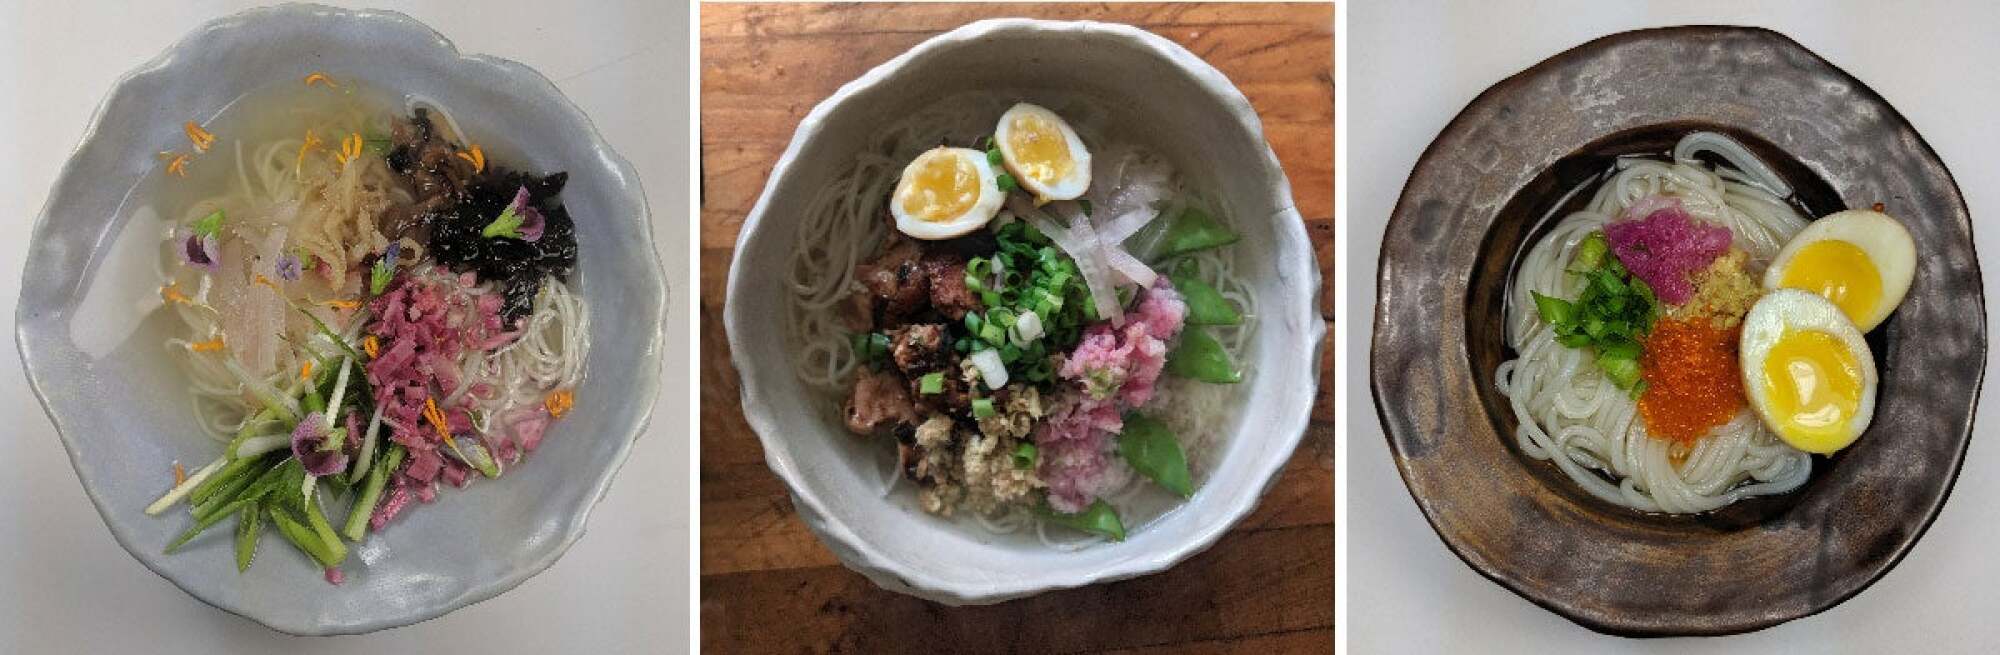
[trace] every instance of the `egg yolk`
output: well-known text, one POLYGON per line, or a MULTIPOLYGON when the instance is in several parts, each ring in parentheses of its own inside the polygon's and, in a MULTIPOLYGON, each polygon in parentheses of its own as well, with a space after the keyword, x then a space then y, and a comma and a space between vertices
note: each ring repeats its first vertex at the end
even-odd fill
POLYGON ((1828 453, 1846 445, 1850 436, 1846 433, 1850 419, 1857 413, 1863 388, 1863 374, 1855 356, 1840 339, 1826 332, 1814 330, 1786 330, 1772 347, 1763 364, 1764 388, 1782 437, 1795 447, 1809 452, 1828 453))
POLYGON ((1051 184, 1069 176, 1074 166, 1074 161, 1066 138, 1060 126, 1046 117, 1033 114, 1022 114, 1013 118, 1009 124, 1008 144, 1017 173, 1044 184, 1051 184))
POLYGON ((967 212, 980 197, 980 179, 978 171, 972 163, 948 151, 940 149, 924 153, 913 163, 915 171, 899 189, 899 201, 906 214, 930 222, 941 222, 953 219, 967 212))
POLYGON ((1883 295, 1881 276, 1864 249, 1848 241, 1830 239, 1807 244, 1794 254, 1782 277, 1781 287, 1811 291, 1833 302, 1847 317, 1858 325, 1867 325, 1883 295))

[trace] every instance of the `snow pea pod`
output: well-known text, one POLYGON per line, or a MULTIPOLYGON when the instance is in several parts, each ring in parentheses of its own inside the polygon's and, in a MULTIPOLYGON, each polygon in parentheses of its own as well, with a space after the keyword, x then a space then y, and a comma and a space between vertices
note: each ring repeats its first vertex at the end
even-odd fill
POLYGON ((1242 375, 1231 360, 1230 356, 1220 342, 1200 329, 1190 328, 1183 332, 1179 344, 1168 354, 1166 368, 1168 372, 1178 376, 1213 383, 1236 383, 1241 381, 1242 375))
POLYGON ((1122 541, 1125 536, 1125 529, 1115 510, 1100 498, 1080 513, 1068 514, 1057 512, 1045 505, 1037 508, 1037 514, 1044 520, 1056 525, 1106 537, 1114 541, 1122 541))
POLYGON ((1134 469, 1173 493, 1183 498, 1191 496, 1191 477, 1185 455, 1177 438, 1165 424, 1136 413, 1127 413, 1123 420, 1123 429, 1117 438, 1119 452, 1134 469))
POLYGON ((1242 317, 1233 304, 1216 290, 1198 277, 1191 261, 1184 261, 1170 276, 1174 289, 1180 293, 1187 308, 1186 323, 1192 325, 1237 325, 1241 323, 1242 317))
POLYGON ((1232 244, 1239 240, 1240 236, 1222 225, 1201 208, 1189 207, 1169 221, 1161 240, 1157 257, 1164 258, 1232 244))

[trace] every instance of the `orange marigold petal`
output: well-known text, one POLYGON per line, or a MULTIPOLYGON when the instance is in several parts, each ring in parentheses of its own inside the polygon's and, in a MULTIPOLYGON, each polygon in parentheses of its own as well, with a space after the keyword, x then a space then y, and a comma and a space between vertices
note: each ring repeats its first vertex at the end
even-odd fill
POLYGON ((193 145, 197 152, 206 152, 213 144, 216 138, 214 135, 190 120, 183 124, 184 131, 193 145))
POLYGON ((570 410, 573 406, 573 393, 567 389, 554 391, 545 398, 544 403, 552 417, 559 418, 570 410))
POLYGON ((479 173, 483 172, 486 162, 482 148, 477 144, 472 144, 468 151, 456 153, 456 157, 463 159, 474 166, 475 173, 479 173))

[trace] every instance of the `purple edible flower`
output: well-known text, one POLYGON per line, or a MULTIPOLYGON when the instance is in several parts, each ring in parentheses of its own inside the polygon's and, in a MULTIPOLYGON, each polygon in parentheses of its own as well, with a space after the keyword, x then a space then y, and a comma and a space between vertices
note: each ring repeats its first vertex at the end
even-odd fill
POLYGON ((275 272, 279 277, 288 281, 295 281, 299 279, 302 273, 302 263, 297 256, 290 254, 284 254, 279 257, 275 265, 275 272))
POLYGON ((523 240, 529 242, 537 242, 543 235, 545 224, 545 219, 541 212, 530 204, 530 196, 528 190, 523 186, 518 189, 515 197, 510 205, 510 209, 519 217, 521 222, 517 231, 523 240))
POLYGON ((190 233, 184 242, 182 252, 185 264, 198 267, 213 273, 219 269, 219 246, 218 239, 212 235, 206 236, 196 233, 190 233))
POLYGON ((332 432, 325 425, 325 415, 316 412, 308 415, 298 423, 292 435, 292 452, 308 473, 315 476, 331 475, 345 468, 349 456, 340 447, 328 447, 332 432))

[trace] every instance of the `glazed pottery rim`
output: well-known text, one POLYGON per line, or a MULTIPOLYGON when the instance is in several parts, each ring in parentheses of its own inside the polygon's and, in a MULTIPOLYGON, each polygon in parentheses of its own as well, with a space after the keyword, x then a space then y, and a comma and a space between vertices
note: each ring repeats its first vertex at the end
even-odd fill
MULTIPOLYGON (((167 571, 148 554, 158 549, 153 544, 138 544, 111 519, 111 511, 126 512, 129 508, 108 506, 96 487, 83 478, 79 452, 58 410, 52 405, 26 333, 27 304, 17 306, 14 333, 28 385, 56 431, 93 507, 118 544, 147 569, 204 604, 257 623, 275 631, 296 636, 329 636, 367 633, 424 622, 503 594, 554 565, 585 532, 589 517, 630 455, 631 448, 650 422, 660 383, 663 335, 670 297, 654 236, 649 228, 640 230, 649 266, 632 274, 640 276, 658 310, 642 318, 652 331, 646 349, 654 365, 638 367, 639 386, 632 389, 642 404, 605 467, 590 482, 588 500, 561 521, 562 535, 534 560, 517 563, 504 575, 469 585, 460 594, 394 617, 343 623, 308 618, 303 622, 283 621, 264 616, 240 599, 204 597, 167 571)), ((200 47, 201 37, 217 30, 255 29, 264 22, 294 19, 350 21, 356 24, 414 31, 429 36, 431 49, 456 66, 485 66, 526 82, 555 103, 565 121, 572 121, 590 140, 593 151, 628 184, 639 213, 629 218, 650 226, 651 208, 631 163, 611 148, 590 118, 546 76, 524 64, 503 57, 463 53, 448 37, 403 12, 385 9, 352 9, 308 3, 286 3, 238 11, 203 22, 147 61, 120 75, 100 99, 75 147, 67 154, 31 233, 31 243, 44 243, 50 214, 64 200, 57 195, 79 164, 81 156, 100 137, 108 109, 136 80, 155 75, 176 75, 182 72, 175 55, 200 47)), ((23 264, 31 271, 47 256, 43 249, 32 249, 23 264)))
MULTIPOLYGON (((982 587, 951 581, 879 552, 833 512, 826 501, 792 474, 797 465, 787 449, 777 446, 780 423, 765 406, 783 399, 769 397, 754 368, 738 365, 744 416, 763 444, 767 466, 785 482, 808 527, 847 565, 883 587, 950 604, 988 604, 1047 592, 1120 580, 1163 571, 1210 547, 1254 509, 1303 438, 1310 416, 1310 400, 1316 392, 1316 366, 1301 380, 1306 401, 1296 416, 1280 422, 1270 460, 1245 462, 1261 485, 1228 491, 1232 496, 1209 502, 1225 504, 1227 520, 1190 528, 1188 538, 1170 550, 1142 554, 1073 579, 1046 579, 1025 575, 1009 580, 987 580, 982 587), (883 583, 884 574, 907 587, 901 590, 883 583)), ((735 295, 742 284, 744 247, 762 230, 773 225, 765 216, 775 192, 808 143, 818 138, 827 119, 852 97, 881 84, 933 55, 968 43, 1007 33, 1106 38, 1167 62, 1199 84, 1210 100, 1232 115, 1245 131, 1262 139, 1262 121, 1238 88, 1213 66, 1169 39, 1130 25, 1103 22, 1004 18, 975 21, 932 37, 843 85, 804 117, 743 224, 732 257, 724 319, 732 353, 746 352, 738 321, 747 320, 735 295)), ((1287 250, 1302 249, 1302 272, 1284 268, 1280 274, 1301 273, 1301 280, 1317 290, 1321 278, 1302 220, 1292 199, 1288 178, 1268 145, 1260 142, 1266 193, 1282 200, 1269 218, 1280 236, 1274 248, 1280 256, 1301 255, 1287 250)), ((1301 337, 1315 357, 1325 345, 1325 327, 1309 303, 1301 303, 1301 337)), ((1292 310, 1269 311, 1276 321, 1292 310)), ((1202 494, 1223 491, 1198 489, 1196 503, 1202 494)))
MULTIPOLYGON (((1593 631, 1623 636, 1727 635, 1755 631, 1826 610, 1865 590, 1899 564, 1937 519, 1964 465, 1984 376, 1984 367, 1973 371, 1963 424, 1956 426, 1948 471, 1924 497, 1923 515, 1907 535, 1894 544, 1893 553, 1873 567, 1856 584, 1833 595, 1812 599, 1806 611, 1764 616, 1730 614, 1730 621, 1712 625, 1627 622, 1541 594, 1508 571, 1517 568, 1473 554, 1441 525, 1436 504, 1450 499, 1431 499, 1419 494, 1412 466, 1386 403, 1381 368, 1385 345, 1382 326, 1390 315, 1382 298, 1393 289, 1387 266, 1392 259, 1391 229, 1386 231, 1378 257, 1377 296, 1370 350, 1370 391, 1376 413, 1405 487, 1440 541, 1475 572, 1529 601, 1593 631)), ((1686 25, 1632 30, 1606 35, 1561 51, 1493 84, 1472 99, 1450 120, 1419 157, 1391 215, 1390 226, 1408 218, 1410 195, 1427 172, 1426 164, 1441 155, 1438 148, 1465 127, 1478 110, 1528 86, 1527 82, 1574 60, 1592 59, 1599 51, 1636 40, 1738 35, 1773 40, 1804 55, 1813 63, 1842 78, 1886 113, 1890 123, 1910 132, 1916 150, 1942 174, 1936 180, 1950 192, 1949 205, 1965 228, 1965 253, 1973 255, 1969 270, 1975 279, 1981 278, 1971 231, 1970 213, 1957 183, 1929 143, 1885 99, 1850 74, 1782 33, 1759 27, 1716 25, 1686 25)), ((1448 367, 1467 364, 1464 335, 1443 341, 1445 346, 1456 344, 1456 356, 1443 356, 1448 367)), ((1987 352, 1986 324, 1982 311, 1976 321, 1979 354, 1987 352)), ((1510 185, 1501 196, 1512 199, 1522 193, 1532 177, 1510 185)), ((1475 438, 1505 439, 1482 426, 1475 438)), ((1501 208, 1496 205, 1484 224, 1490 229, 1501 208)), ((1985 301, 1983 291, 1974 299, 1982 308, 1985 301)), ((1463 302, 1461 295, 1446 302, 1463 302)), ((1642 129, 1644 124, 1622 129, 1642 129)))

